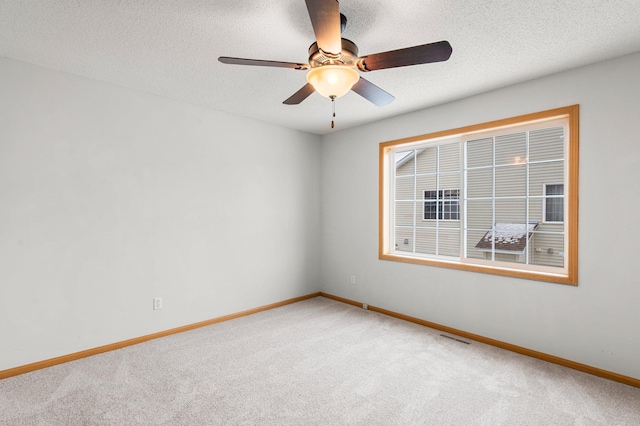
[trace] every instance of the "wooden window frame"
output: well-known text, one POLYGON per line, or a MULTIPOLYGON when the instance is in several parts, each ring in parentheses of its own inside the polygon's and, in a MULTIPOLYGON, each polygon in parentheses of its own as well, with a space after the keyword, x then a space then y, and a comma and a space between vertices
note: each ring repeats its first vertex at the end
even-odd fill
POLYGON ((380 143, 379 149, 379 259, 440 267, 541 281, 572 285, 578 285, 578 187, 579 165, 579 104, 564 107, 448 130, 380 143), (567 129, 565 155, 567 173, 565 177, 564 186, 566 209, 566 216, 564 220, 567 235, 564 253, 566 260, 565 266, 561 272, 536 271, 519 269, 516 264, 512 265, 506 264, 491 265, 473 264, 453 260, 425 258, 391 252, 395 242, 390 241, 390 195, 389 182, 390 152, 401 144, 407 147, 422 145, 427 142, 492 131, 498 132, 508 128, 555 120, 556 119, 567 119, 567 129))

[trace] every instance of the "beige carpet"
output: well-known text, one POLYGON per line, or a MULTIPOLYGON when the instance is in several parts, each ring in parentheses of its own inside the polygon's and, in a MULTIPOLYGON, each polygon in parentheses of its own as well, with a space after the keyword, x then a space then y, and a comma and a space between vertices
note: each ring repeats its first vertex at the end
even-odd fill
POLYGON ((442 337, 440 332, 320 297, 291 305, 0 381, 0 425, 253 425, 583 425, 640 425, 640 390, 479 343, 466 344, 442 337))

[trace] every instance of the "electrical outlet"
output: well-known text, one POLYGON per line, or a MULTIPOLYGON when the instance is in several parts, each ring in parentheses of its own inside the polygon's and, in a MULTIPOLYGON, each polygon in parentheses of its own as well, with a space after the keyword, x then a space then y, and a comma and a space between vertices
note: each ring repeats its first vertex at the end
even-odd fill
POLYGON ((357 284, 356 283, 356 276, 354 275, 353 274, 350 278, 350 283, 353 285, 357 284))
POLYGON ((162 309, 162 297, 155 297, 153 300, 153 309, 155 310, 162 309))

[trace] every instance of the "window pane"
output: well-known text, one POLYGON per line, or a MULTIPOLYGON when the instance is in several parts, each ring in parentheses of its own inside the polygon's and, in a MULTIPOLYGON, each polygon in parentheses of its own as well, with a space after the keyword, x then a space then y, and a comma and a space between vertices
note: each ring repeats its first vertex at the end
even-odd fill
POLYGON ((458 201, 452 204, 452 220, 459 220, 460 218, 460 208, 459 199, 458 201))
POLYGON ((468 200, 466 203, 467 216, 466 221, 466 228, 473 229, 487 230, 491 229, 493 220, 493 213, 492 206, 493 204, 491 200, 468 200))
POLYGON ((409 202, 397 201, 395 211, 396 225, 403 226, 414 226, 414 202, 409 202))
POLYGON ((395 250, 399 251, 408 252, 413 252, 413 230, 405 228, 395 228, 395 250))
POLYGON ((416 199, 420 200, 425 199, 437 199, 436 187, 437 189, 437 180, 436 175, 432 175, 428 176, 416 176, 416 199))
POLYGON ((425 201, 424 204, 424 210, 423 219, 426 220, 434 220, 438 219, 438 202, 436 201, 425 201))
POLYGON ((525 224, 527 219, 526 212, 526 199, 501 199, 495 200, 495 223, 504 223, 525 224))
POLYGON ((546 214, 545 221, 550 222, 563 222, 564 217, 564 213, 563 198, 546 198, 546 214))
POLYGON ((443 206, 442 215, 441 219, 446 220, 455 220, 459 219, 455 216, 455 212, 453 216, 452 215, 452 203, 456 203, 457 205, 457 201, 443 201, 442 204, 443 206))
POLYGON ((543 198, 531 198, 528 203, 529 209, 529 223, 539 223, 543 222, 543 198))
POLYGON ((417 174, 433 174, 437 172, 437 146, 432 146, 434 147, 429 147, 418 150, 417 165, 417 174))
POLYGON ((546 186, 546 195, 563 195, 564 193, 564 185, 562 184, 549 184, 547 185, 546 186))
POLYGON ((461 184, 460 183, 460 174, 458 173, 453 174, 449 173, 439 174, 439 189, 459 189, 461 184))
POLYGON ((491 168, 471 170, 466 172, 466 179, 467 197, 472 198, 491 197, 493 193, 493 169, 491 168))
POLYGON ((550 198, 545 198, 545 222, 563 222, 564 218, 564 197, 562 196, 564 192, 564 184, 548 184, 544 186, 545 192, 545 196, 550 198))
POLYGON ((540 161, 563 159, 564 157, 564 127, 554 127, 552 128, 531 131, 529 138, 529 161, 533 162, 540 161))
POLYGON ((439 157, 439 173, 448 172, 456 172, 460 170, 460 143, 454 144, 448 144, 440 146, 439 157))
POLYGON ((500 136, 496 137, 495 146, 495 165, 518 164, 522 164, 526 162, 526 132, 500 136))
POLYGON ((536 265, 563 267, 564 257, 559 255, 564 251, 564 223, 544 223, 542 217, 542 205, 545 200, 541 198, 529 199, 529 207, 530 217, 539 222, 539 224, 532 240, 532 248, 530 254, 530 263, 536 265), (550 248, 555 252, 548 253, 550 248))
POLYGON ((414 198, 413 188, 414 188, 414 176, 401 176, 396 178, 395 187, 395 196, 396 200, 413 200, 414 198))
POLYGON ((434 229, 416 228, 416 253, 435 255, 436 253, 436 230, 434 229))
MULTIPOLYGON (((486 234, 489 230, 470 230, 466 232, 467 239, 466 242, 466 257, 474 259, 487 259, 487 252, 476 247, 486 234)), ((491 259, 491 256, 489 255, 488 259, 491 259)))
POLYGON ((562 233, 549 233, 535 232, 533 239, 533 246, 531 263, 538 265, 562 267, 564 263, 564 237, 562 233))
POLYGON ((396 167, 396 176, 400 176, 413 175, 415 171, 414 150, 409 150, 411 151, 395 152, 394 159, 396 167))
POLYGON ((446 229, 440 228, 438 234, 438 255, 449 256, 454 256, 458 257, 460 254, 460 233, 459 229, 446 229))
POLYGON ((527 165, 519 165, 515 166, 495 167, 495 197, 526 196, 527 169, 527 165))
POLYGON ((489 138, 476 140, 466 142, 466 167, 470 168, 486 166, 491 166, 493 163, 493 139, 489 138))
POLYGON ((543 196, 543 194, 545 184, 553 184, 565 181, 564 180, 564 161, 555 161, 553 162, 529 164, 529 196, 543 196))

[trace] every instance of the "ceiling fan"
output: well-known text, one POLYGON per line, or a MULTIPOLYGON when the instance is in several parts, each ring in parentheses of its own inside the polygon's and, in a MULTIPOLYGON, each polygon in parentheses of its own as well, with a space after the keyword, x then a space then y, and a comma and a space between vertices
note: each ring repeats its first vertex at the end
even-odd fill
POLYGON ((282 103, 289 105, 299 104, 315 91, 333 101, 352 90, 377 106, 384 106, 395 100, 392 95, 360 76, 359 72, 367 72, 390 68, 444 61, 448 60, 452 52, 452 46, 446 41, 442 41, 358 57, 358 49, 355 43, 340 36, 346 25, 346 17, 339 13, 339 0, 305 0, 316 40, 309 48, 309 64, 228 57, 218 57, 219 61, 228 64, 290 68, 300 70, 309 70, 307 76, 307 84, 282 103))

